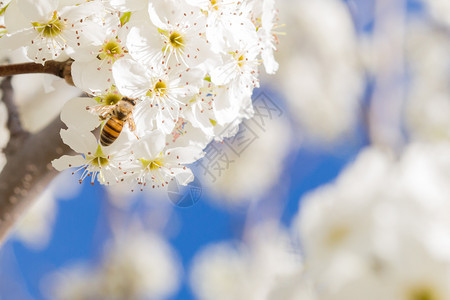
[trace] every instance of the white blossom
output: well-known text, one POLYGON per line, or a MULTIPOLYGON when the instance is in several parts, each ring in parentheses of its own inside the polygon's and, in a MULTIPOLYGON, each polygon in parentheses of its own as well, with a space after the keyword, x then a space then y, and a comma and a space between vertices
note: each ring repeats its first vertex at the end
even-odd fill
POLYGON ((29 247, 35 249, 41 249, 45 247, 50 240, 56 216, 57 210, 58 199, 69 199, 79 193, 80 186, 73 181, 69 172, 61 172, 37 198, 30 208, 25 212, 16 225, 14 229, 14 237, 22 242, 29 247))
POLYGON ((76 168, 75 173, 81 172, 79 182, 81 183, 85 178, 89 177, 92 185, 96 179, 103 184, 110 184, 119 183, 122 178, 123 174, 121 165, 128 162, 127 152, 123 149, 121 154, 116 148, 119 144, 117 143, 110 147, 102 147, 92 133, 84 133, 74 129, 70 129, 65 130, 61 129, 61 136, 64 142, 77 152, 83 154, 74 156, 66 155, 52 161, 52 165, 59 171, 69 168, 76 168))
POLYGON ((61 120, 66 124, 68 128, 77 129, 81 131, 89 132, 98 127, 100 122, 98 117, 88 112, 86 108, 90 106, 93 106, 98 103, 93 99, 85 97, 77 97, 71 99, 65 104, 61 113, 61 120), (81 119, 84 122, 80 122, 81 119))
POLYGON ((121 233, 106 245, 102 260, 98 266, 80 264, 60 270, 47 278, 45 282, 45 286, 51 299, 74 300, 83 300, 106 299, 117 300, 166 299, 175 293, 179 286, 180 266, 178 259, 173 249, 161 237, 154 233, 144 233, 142 229, 138 229, 126 234, 121 233))
MULTIPOLYGON (((225 204, 240 204, 255 201, 268 192, 274 186, 278 183, 283 167, 283 163, 292 147, 291 141, 292 133, 288 123, 283 119, 275 119, 275 116, 273 120, 266 118, 265 121, 264 131, 258 129, 257 125, 251 121, 247 121, 244 133, 239 135, 240 139, 253 142, 238 156, 216 143, 210 150, 210 152, 203 161, 204 167, 208 167, 208 155, 213 157, 217 155, 216 148, 222 149, 224 157, 222 159, 224 162, 221 167, 225 169, 219 173, 214 173, 215 178, 213 178, 204 171, 203 181, 211 190, 217 196, 221 195, 225 196, 224 199, 220 199, 220 203, 225 204), (228 159, 229 164, 225 163, 228 159)), ((218 167, 210 166, 212 171, 218 167)))
MULTIPOLYGON (((296 284, 296 289, 299 295, 303 294, 305 296, 313 293, 312 289, 303 283, 302 273, 303 269, 300 257, 294 250, 288 235, 283 230, 273 223, 260 224, 249 230, 244 242, 240 243, 220 243, 207 246, 195 257, 190 275, 191 285, 197 297, 202 300, 217 299, 248 299, 252 300, 263 299, 272 299, 273 295, 279 293, 278 288, 293 278, 300 279, 296 284)), ((311 297, 306 299, 315 299, 311 297)))
POLYGON ((428 9, 432 17, 437 21, 441 23, 445 26, 450 27, 450 19, 448 15, 448 13, 450 10, 450 4, 448 1, 444 0, 422 0, 428 9))
POLYGON ((35 1, 25 0, 12 1, 6 10, 5 15, 5 24, 8 31, 7 35, 0 40, 1 45, 7 49, 13 49, 14 47, 27 46, 27 56, 36 62, 43 63, 47 60, 58 58, 64 51, 73 52, 83 43, 89 40, 88 36, 90 23, 85 21, 87 17, 101 10, 98 2, 92 2, 71 6, 60 5, 58 1, 44 0, 35 1))
POLYGON ((96 291, 104 296, 101 298, 114 299, 162 299, 171 295, 177 290, 179 283, 179 276, 180 268, 178 260, 174 251, 162 238, 155 234, 149 233, 138 232, 131 235, 119 237, 106 251, 103 263, 99 273, 102 283, 102 290, 96 291))
POLYGON ((206 12, 207 18, 206 37, 211 44, 212 50, 217 53, 226 53, 224 50, 228 44, 238 44, 242 42, 252 43, 257 41, 256 29, 250 18, 246 3, 239 1, 217 0, 219 1, 191 0, 186 0, 190 4, 196 6, 206 12))
POLYGON ((275 32, 276 26, 277 9, 275 7, 275 0, 266 0, 262 1, 253 1, 253 14, 252 19, 255 24, 257 31, 258 37, 260 41, 261 53, 266 72, 269 74, 273 74, 277 71, 279 66, 274 57, 274 51, 276 50, 277 38, 277 32, 275 32))
MULTIPOLYGON (((196 85, 195 78, 196 73, 187 69, 185 71, 174 69, 167 69, 157 66, 153 68, 145 68, 135 61, 123 59, 115 64, 113 68, 113 72, 118 89, 122 94, 131 98, 139 98, 143 100, 135 107, 136 117, 143 114, 142 118, 150 120, 156 120, 156 127, 163 130, 166 133, 170 133, 178 119, 180 112, 186 104, 188 98, 198 92, 198 86, 196 85)), ((203 77, 197 77, 198 80, 203 77)))
POLYGON ((56 202, 53 196, 51 189, 46 189, 36 200, 27 212, 17 224, 15 233, 17 238, 25 242, 30 248, 43 248, 48 242, 50 238, 51 228, 54 222, 56 209, 56 202))
POLYGON ((450 88, 448 75, 450 68, 450 60, 448 54, 450 50, 450 43, 447 34, 438 30, 426 23, 417 21, 410 24, 407 39, 406 50, 408 66, 411 73, 411 82, 408 86, 408 96, 406 104, 406 112, 407 124, 413 139, 418 140, 432 142, 437 142, 450 139, 450 124, 447 116, 450 111, 450 88))
POLYGON ((360 154, 355 163, 344 171, 335 183, 321 188, 311 193, 303 199, 298 221, 305 258, 305 264, 310 271, 313 279, 321 288, 318 290, 324 299, 408 299, 426 298, 445 299, 449 298, 449 266, 450 232, 448 225, 449 200, 450 190, 447 184, 449 177, 450 160, 447 153, 449 144, 445 143, 437 145, 411 144, 397 161, 394 156, 377 149, 367 149, 360 154))
POLYGON ((303 0, 294 2, 286 2, 280 6, 280 14, 286 24, 286 35, 295 38, 285 38, 279 46, 281 70, 279 80, 276 84, 285 95, 291 112, 299 125, 299 131, 306 134, 312 142, 321 144, 337 141, 351 131, 357 120, 360 99, 363 88, 363 72, 358 57, 358 43, 350 14, 342 1, 332 0, 322 0, 312 1, 303 0))
POLYGON ((154 187, 163 187, 168 184, 171 180, 176 179, 179 184, 185 185, 193 180, 193 172, 185 166, 203 157, 202 149, 197 146, 191 146, 171 148, 167 148, 165 136, 161 131, 154 131, 141 140, 133 149, 134 163, 130 168, 131 172, 130 176, 137 179, 138 184, 144 186, 148 185, 154 187))
POLYGON ((49 299, 68 300, 91 300, 96 298, 95 291, 98 287, 99 283, 93 272, 86 266, 79 264, 81 265, 75 265, 65 269, 59 270, 58 273, 53 274, 44 280, 44 286, 49 299))
POLYGON ((188 5, 182 1, 171 1, 159 2, 157 1, 149 5, 150 24, 146 23, 138 27, 134 27, 130 33, 130 41, 128 45, 131 54, 137 61, 141 61, 149 65, 154 65, 160 63, 167 65, 174 61, 183 64, 187 67, 197 67, 206 60, 211 59, 216 59, 209 47, 205 38, 206 20, 200 9, 188 5), (172 9, 176 2, 177 10, 172 9))

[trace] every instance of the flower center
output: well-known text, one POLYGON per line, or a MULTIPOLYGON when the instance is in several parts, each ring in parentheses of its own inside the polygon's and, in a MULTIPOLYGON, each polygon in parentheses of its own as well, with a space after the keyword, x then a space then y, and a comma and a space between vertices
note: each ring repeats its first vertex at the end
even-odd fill
POLYGON ((166 88, 166 84, 162 81, 158 81, 155 85, 154 89, 155 91, 156 92, 163 93, 166 88))
POLYGON ((337 226, 332 229, 328 234, 327 238, 327 242, 330 247, 335 247, 342 243, 345 239, 350 233, 350 229, 344 225, 340 225, 342 226, 337 226))
POLYGON ((107 94, 104 99, 105 103, 105 105, 113 105, 117 104, 121 99, 123 97, 119 94, 107 94))
POLYGON ((119 92, 116 87, 115 85, 112 85, 110 89, 104 94, 94 97, 93 99, 97 101, 99 104, 104 105, 114 105, 118 103, 123 97, 119 92))
POLYGON ((116 39, 110 39, 112 40, 108 40, 105 42, 100 50, 100 55, 99 53, 98 58, 102 60, 106 59, 113 62, 124 55, 124 52, 121 45, 120 46, 120 41, 116 39))
POLYGON ((109 164, 109 160, 104 154, 102 150, 100 145, 98 145, 96 152, 93 157, 88 157, 89 160, 92 165, 100 168, 109 164))
POLYGON ((158 97, 164 96, 166 94, 167 86, 165 82, 160 79, 160 80, 157 81, 152 90, 151 88, 147 93, 146 96, 151 97, 152 97, 153 94, 158 97))
POLYGON ((438 300, 443 299, 438 295, 434 289, 428 286, 418 286, 420 287, 415 287, 408 293, 407 300, 438 300))
POLYGON ((233 51, 235 52, 229 52, 237 62, 239 67, 243 67, 247 60, 244 55, 245 54, 241 54, 237 51, 233 51))
POLYGON ((218 10, 218 8, 217 1, 215 0, 210 0, 211 6, 213 9, 218 10))
POLYGON ((245 62, 244 57, 242 54, 237 60, 238 60, 238 64, 240 68, 241 67, 243 66, 245 62))
POLYGON ((65 26, 65 25, 57 15, 57 14, 56 10, 53 14, 52 19, 48 22, 46 23, 32 22, 32 24, 37 31, 44 37, 47 38, 51 38, 56 36, 60 34, 63 30, 65 26))
POLYGON ((180 34, 176 32, 172 32, 169 37, 169 41, 172 47, 176 48, 180 48, 184 46, 184 40, 181 34, 180 34))
POLYGON ((102 167, 108 165, 109 161, 106 157, 94 157, 91 161, 93 166, 102 167))
POLYGON ((144 168, 153 171, 158 169, 162 167, 163 165, 163 158, 160 156, 154 160, 149 161, 151 160, 140 159, 141 162, 144 168))

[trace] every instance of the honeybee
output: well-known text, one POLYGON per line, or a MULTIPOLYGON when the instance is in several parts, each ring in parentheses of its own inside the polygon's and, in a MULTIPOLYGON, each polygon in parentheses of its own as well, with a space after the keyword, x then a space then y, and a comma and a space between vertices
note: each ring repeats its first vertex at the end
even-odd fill
POLYGON ((100 142, 102 146, 108 146, 112 144, 119 136, 122 130, 125 123, 128 124, 130 130, 134 131, 136 127, 132 113, 132 111, 136 104, 136 100, 125 97, 121 97, 123 98, 113 105, 87 107, 88 110, 98 115, 101 120, 107 120, 102 129, 100 135, 100 142))

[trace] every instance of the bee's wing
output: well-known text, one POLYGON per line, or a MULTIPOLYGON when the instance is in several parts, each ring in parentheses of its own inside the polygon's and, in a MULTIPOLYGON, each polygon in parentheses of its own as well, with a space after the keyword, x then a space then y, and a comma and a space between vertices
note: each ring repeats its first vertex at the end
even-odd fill
POLYGON ((136 126, 132 113, 130 113, 127 118, 127 123, 129 127, 130 131, 134 131, 136 128, 136 126))
POLYGON ((98 105, 94 106, 89 106, 88 105, 87 110, 99 116, 100 118, 100 119, 104 120, 111 117, 112 115, 112 113, 116 105, 98 105))

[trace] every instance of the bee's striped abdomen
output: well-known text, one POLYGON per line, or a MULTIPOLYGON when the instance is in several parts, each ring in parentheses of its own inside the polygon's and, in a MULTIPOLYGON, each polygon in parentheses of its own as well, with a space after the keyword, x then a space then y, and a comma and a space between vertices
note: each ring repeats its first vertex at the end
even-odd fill
POLYGON ((123 121, 116 118, 110 118, 106 123, 101 131, 100 140, 102 146, 108 146, 112 144, 119 136, 122 130, 124 125, 123 121))

